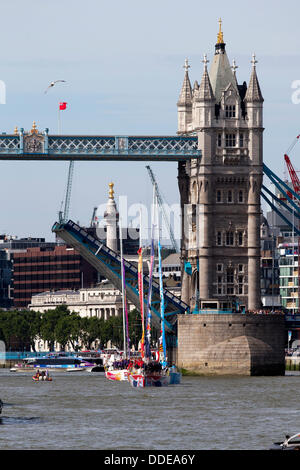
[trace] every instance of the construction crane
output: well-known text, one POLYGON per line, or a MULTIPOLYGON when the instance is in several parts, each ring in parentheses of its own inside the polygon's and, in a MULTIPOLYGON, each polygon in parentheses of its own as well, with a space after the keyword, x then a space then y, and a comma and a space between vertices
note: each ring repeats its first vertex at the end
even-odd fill
POLYGON ((97 207, 94 207, 91 220, 90 225, 90 227, 95 227, 96 225, 96 219, 97 207))
MULTIPOLYGON (((299 195, 300 195, 300 182, 297 174, 292 164, 288 155, 294 147, 299 140, 300 139, 300 135, 298 135, 291 145, 284 157, 288 171, 290 176, 294 191, 299 195)), ((300 236, 298 236, 298 291, 298 312, 300 312, 300 268, 299 264, 300 256, 300 236)), ((296 198, 292 196, 292 194, 288 192, 288 196, 293 199, 295 199, 296 198)), ((300 221, 299 223, 299 230, 300 228, 300 221)))
POLYGON ((72 185, 74 169, 74 162, 75 161, 71 160, 69 165, 68 176, 65 201, 62 202, 62 206, 64 202, 64 211, 60 210, 59 213, 59 221, 60 223, 64 223, 68 221, 69 217, 70 202, 71 196, 72 185))
POLYGON ((164 207, 163 200, 162 196, 159 190, 158 185, 153 172, 150 166, 146 166, 146 168, 149 174, 152 184, 154 188, 157 199, 159 206, 162 211, 164 219, 170 235, 170 239, 173 247, 176 253, 180 252, 179 251, 178 245, 175 238, 174 233, 164 207))

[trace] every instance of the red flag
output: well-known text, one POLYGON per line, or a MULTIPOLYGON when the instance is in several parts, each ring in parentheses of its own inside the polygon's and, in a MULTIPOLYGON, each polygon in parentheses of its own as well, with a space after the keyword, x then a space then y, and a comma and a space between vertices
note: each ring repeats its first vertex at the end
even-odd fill
POLYGON ((67 106, 67 103, 65 102, 60 102, 59 105, 59 109, 61 110, 65 110, 67 106))

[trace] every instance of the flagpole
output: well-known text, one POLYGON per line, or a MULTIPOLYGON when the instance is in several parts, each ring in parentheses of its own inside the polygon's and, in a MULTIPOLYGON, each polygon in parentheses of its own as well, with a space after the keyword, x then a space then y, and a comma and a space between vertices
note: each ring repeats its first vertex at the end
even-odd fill
POLYGON ((60 106, 59 104, 58 111, 58 133, 60 136, 62 132, 61 127, 61 117, 60 106))

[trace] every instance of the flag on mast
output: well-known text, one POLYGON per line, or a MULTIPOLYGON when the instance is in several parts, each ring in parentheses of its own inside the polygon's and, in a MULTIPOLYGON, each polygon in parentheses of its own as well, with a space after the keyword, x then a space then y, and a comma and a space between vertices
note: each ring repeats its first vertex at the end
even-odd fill
POLYGON ((149 278, 149 288, 148 292, 147 309, 146 326, 145 347, 145 351, 146 357, 150 358, 151 356, 151 344, 150 346, 151 338, 151 320, 152 316, 151 312, 152 292, 152 281, 153 277, 154 259, 154 241, 152 236, 151 249, 150 265, 149 278))
POLYGON ((166 347, 165 326, 165 311, 164 296, 163 287, 162 268, 161 247, 160 241, 158 241, 158 252, 159 270, 160 292, 160 297, 161 301, 160 305, 161 309, 161 344, 159 350, 164 353, 163 354, 163 366, 165 367, 167 364, 167 351, 166 347))
POLYGON ((139 256, 138 261, 138 286, 139 292, 140 306, 142 325, 142 329, 141 350, 141 355, 143 359, 145 355, 144 350, 145 336, 144 315, 144 300, 143 279, 143 263, 142 252, 142 248, 141 246, 137 252, 139 256))

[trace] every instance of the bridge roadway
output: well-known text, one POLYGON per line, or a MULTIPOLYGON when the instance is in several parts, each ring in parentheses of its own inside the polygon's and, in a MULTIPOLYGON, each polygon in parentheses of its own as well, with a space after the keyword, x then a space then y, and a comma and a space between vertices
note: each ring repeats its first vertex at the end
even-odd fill
MULTIPOLYGON (((90 234, 83 228, 70 220, 65 223, 55 223, 52 230, 69 245, 74 247, 80 254, 106 278, 110 280, 120 292, 122 289, 121 262, 120 254, 116 253, 90 234)), ((165 327, 167 332, 174 335, 176 331, 177 314, 182 314, 189 313, 189 307, 176 296, 164 288, 165 318, 165 327)), ((125 269, 126 293, 131 303, 139 309, 140 305, 138 286, 138 271, 135 265, 126 260, 124 261, 125 269)), ((155 328, 161 330, 160 297, 160 286, 154 279, 152 282, 152 323, 155 328)), ((146 313, 147 309, 147 297, 150 279, 147 275, 144 275, 144 294, 145 292, 144 307, 146 313)))
POLYGON ((198 148, 198 138, 194 136, 117 136, 85 135, 49 135, 47 128, 42 134, 37 130, 35 124, 30 132, 25 133, 23 129, 18 133, 12 135, 6 134, 0 134, 0 160, 53 160, 112 161, 116 160, 123 161, 129 160, 134 161, 178 161, 201 157, 201 152, 198 148))

